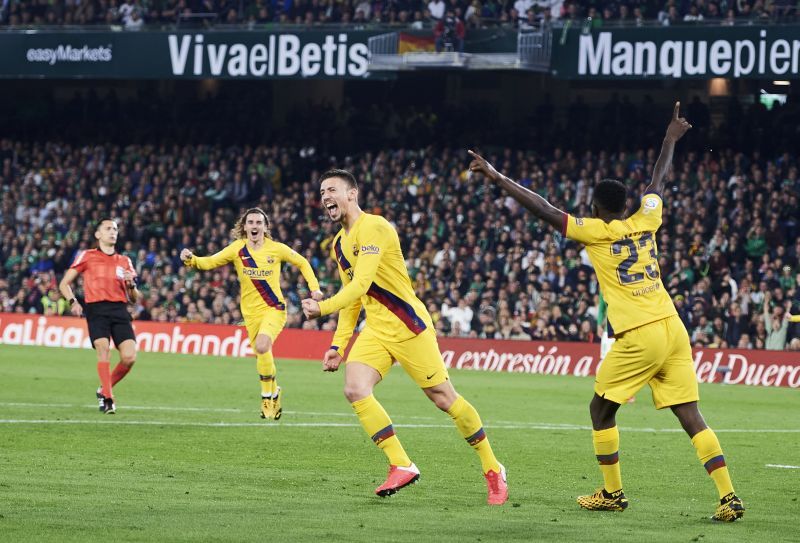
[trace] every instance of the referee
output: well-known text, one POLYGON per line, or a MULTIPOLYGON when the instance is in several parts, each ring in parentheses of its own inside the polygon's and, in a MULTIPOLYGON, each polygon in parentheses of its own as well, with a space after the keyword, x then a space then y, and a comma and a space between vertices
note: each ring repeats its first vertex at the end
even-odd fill
POLYGON ((97 368, 101 385, 96 394, 101 412, 108 414, 115 414, 115 405, 111 388, 131 370, 136 358, 136 343, 130 315, 125 304, 136 302, 140 296, 135 283, 136 274, 130 258, 116 253, 115 246, 118 235, 118 227, 115 221, 109 218, 103 218, 97 223, 94 235, 98 242, 98 248, 80 252, 62 279, 59 286, 60 292, 69 302, 72 314, 78 317, 85 313, 91 342, 97 354, 97 368), (85 309, 76 299, 71 286, 74 280, 82 273, 83 279, 85 309), (111 373, 110 368, 110 338, 120 353, 120 361, 111 373))

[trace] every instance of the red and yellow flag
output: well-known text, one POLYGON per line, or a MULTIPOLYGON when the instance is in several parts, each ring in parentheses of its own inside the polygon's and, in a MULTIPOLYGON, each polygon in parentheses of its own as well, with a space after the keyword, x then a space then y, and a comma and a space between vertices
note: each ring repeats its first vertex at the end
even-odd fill
POLYGON ((421 36, 404 33, 400 33, 399 38, 398 53, 403 54, 413 52, 435 52, 435 40, 433 36, 421 36))

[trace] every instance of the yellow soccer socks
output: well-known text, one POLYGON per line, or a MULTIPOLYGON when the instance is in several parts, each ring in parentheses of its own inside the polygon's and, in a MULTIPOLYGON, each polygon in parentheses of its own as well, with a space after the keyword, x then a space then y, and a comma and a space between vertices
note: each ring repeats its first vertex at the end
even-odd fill
POLYGON ((594 449, 604 480, 604 488, 608 493, 612 493, 622 489, 621 474, 619 462, 619 434, 617 426, 611 428, 600 430, 593 430, 592 434, 594 449))
POLYGON ((382 406, 372 394, 351 404, 362 426, 373 441, 386 455, 391 465, 403 467, 408 467, 412 463, 402 446, 394 431, 391 420, 382 406))
POLYGON ((697 451, 697 455, 717 487, 720 499, 735 492, 734 491, 730 476, 721 448, 720 444, 715 434, 709 427, 696 434, 691 440, 693 445, 697 451))
POLYGON ((257 355, 257 370, 260 378, 262 398, 272 398, 277 390, 276 368, 272 351, 266 353, 257 355))
POLYGON ((480 459, 483 472, 486 473, 493 471, 500 474, 500 466, 494 454, 489 441, 485 434, 479 414, 471 404, 459 395, 447 411, 460 433, 473 448, 477 453, 480 459))

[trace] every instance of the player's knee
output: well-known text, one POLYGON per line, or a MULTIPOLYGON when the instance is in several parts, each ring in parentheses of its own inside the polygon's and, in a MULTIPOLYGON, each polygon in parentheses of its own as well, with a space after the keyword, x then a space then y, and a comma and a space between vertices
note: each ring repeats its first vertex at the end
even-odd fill
POLYGON ((602 429, 612 427, 615 422, 615 414, 616 410, 610 408, 610 402, 596 395, 595 395, 589 405, 590 415, 594 429, 602 429))
POLYGON ((134 352, 132 353, 127 353, 121 356, 120 360, 122 364, 129 367, 133 366, 136 360, 136 353, 134 352))
POLYGON ((426 392, 428 396, 437 408, 443 411, 448 411, 458 397, 453 391, 452 395, 449 390, 433 391, 430 390, 426 392))
POLYGON ((590 402, 588 408, 589 406, 589 410, 591 418, 594 423, 595 419, 595 418, 599 416, 599 407, 594 397, 590 402))
POLYGON ((438 395, 432 398, 431 398, 436 407, 443 411, 448 411, 452 405, 455 399, 449 397, 445 395, 438 395))
POLYGON ((351 403, 361 400, 369 396, 372 392, 370 387, 360 383, 346 383, 344 389, 344 394, 348 401, 351 403))
POLYGON ((689 436, 692 437, 701 431, 708 428, 701 413, 700 412, 696 402, 689 403, 672 406, 672 410, 678 419, 680 423, 689 436))
POLYGON ((594 429, 597 429, 603 426, 603 421, 601 415, 590 405, 590 415, 592 423, 594 429))
POLYGON ((265 354, 271 351, 271 346, 272 340, 267 336, 260 335, 256 338, 255 345, 255 350, 257 354, 265 354))

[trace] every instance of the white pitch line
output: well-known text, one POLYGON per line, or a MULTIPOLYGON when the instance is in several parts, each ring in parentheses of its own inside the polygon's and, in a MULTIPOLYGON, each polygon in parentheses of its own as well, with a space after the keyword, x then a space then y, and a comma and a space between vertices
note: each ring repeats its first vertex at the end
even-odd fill
POLYGON ((787 465, 767 464, 766 463, 765 467, 775 468, 784 469, 800 469, 800 466, 787 465))
MULTIPOLYGON (((66 404, 44 403, 35 403, 13 402, 2 402, 0 406, 19 407, 59 407, 64 408, 85 407, 77 404, 66 404)), ((93 407, 97 407, 96 405, 93 407)))
MULTIPOLYGON (((161 426, 214 427, 326 427, 348 427, 361 428, 359 423, 315 422, 302 423, 298 422, 256 423, 242 422, 196 422, 136 420, 129 420, 118 418, 113 419, 105 418, 99 419, 52 420, 44 419, 0 419, 0 424, 82 424, 86 425, 99 424, 111 424, 161 426)), ((544 430, 548 431, 561 430, 586 431, 591 427, 578 426, 566 427, 560 426, 555 428, 548 424, 525 423, 517 425, 485 425, 488 429, 531 430, 544 430)), ((733 433, 800 433, 800 429, 726 429, 718 431, 733 433)), ((394 424, 399 428, 437 429, 452 428, 452 424, 394 424)), ((650 428, 622 428, 623 431, 636 432, 671 432, 675 431, 682 432, 682 430, 670 429, 657 430, 650 428)))
MULTIPOLYGON (((587 431, 592 429, 591 426, 566 423, 532 422, 526 421, 487 421, 485 427, 497 429, 518 429, 587 431)), ((228 408, 160 406, 133 406, 125 405, 124 410, 138 410, 176 412, 185 411, 191 412, 228 413, 250 413, 250 409, 228 408)), ((0 402, 0 406, 37 408, 42 407, 77 408, 97 409, 97 404, 61 404, 10 402, 0 402)), ((800 429, 713 429, 717 433, 800 433, 800 429)), ((196 425, 225 426, 263 426, 263 424, 255 423, 193 423, 141 421, 141 424, 196 425)), ((682 428, 651 428, 619 427, 622 432, 663 433, 684 433, 682 428)), ((354 413, 339 412, 287 411, 283 412, 290 415, 325 416, 354 418, 354 413)), ((394 426, 410 428, 451 428, 450 424, 400 424, 394 426)), ((302 426, 337 427, 339 423, 317 422, 319 423, 283 423, 284 426, 302 426)), ((404 416, 399 419, 437 421, 441 417, 404 416)), ((69 420, 58 421, 41 419, 31 423, 71 423, 69 420)), ((0 420, 0 423, 17 423, 17 419, 8 419, 8 421, 0 420)), ((342 427, 357 426, 359 424, 341 424, 342 427)), ((115 423, 111 420, 100 423, 115 423)), ((84 423, 93 423, 90 419, 84 423)), ((19 423, 26 422, 19 418, 19 423)), ((137 422, 125 421, 129 424, 137 422)))
MULTIPOLYGON (((36 419, 32 420, 10 419, 0 419, 0 424, 79 424, 83 425, 100 424, 144 425, 149 426, 178 426, 201 427, 262 427, 267 428, 276 424, 268 423, 238 423, 220 422, 216 423, 206 422, 147 421, 127 420, 114 419, 116 420, 103 419, 95 420, 54 420, 36 419)), ((281 426, 302 427, 360 427, 360 424, 350 423, 329 423, 276 423, 281 426)))
MULTIPOLYGON (((125 404, 125 410, 173 411, 178 412, 182 411, 191 412, 208 412, 213 413, 217 412, 246 413, 253 410, 248 409, 230 408, 194 407, 160 406, 134 406, 125 404)), ((0 402, 0 407, 12 407, 35 408, 45 407, 58 408, 78 408, 97 409, 97 404, 68 404, 46 403, 4 402, 0 402)), ((355 413, 334 412, 295 411, 284 410, 284 414, 292 414, 318 416, 349 417, 355 417, 355 413)), ((406 419, 423 420, 437 420, 437 417, 411 416, 405 416, 406 419)))
MULTIPOLYGON (((346 427, 361 428, 360 423, 315 422, 303 423, 284 422, 270 423, 253 423, 243 422, 239 423, 229 422, 191 422, 169 421, 145 421, 103 418, 95 420, 84 420, 78 419, 72 420, 22 419, 0 419, 0 424, 80 424, 84 425, 99 424, 113 424, 159 426, 221 427, 300 427, 346 427)), ((453 428, 452 424, 395 424, 394 426, 401 428, 421 428, 428 429, 453 428)), ((533 429, 550 430, 550 426, 495 426, 491 428, 514 429, 533 429)))

